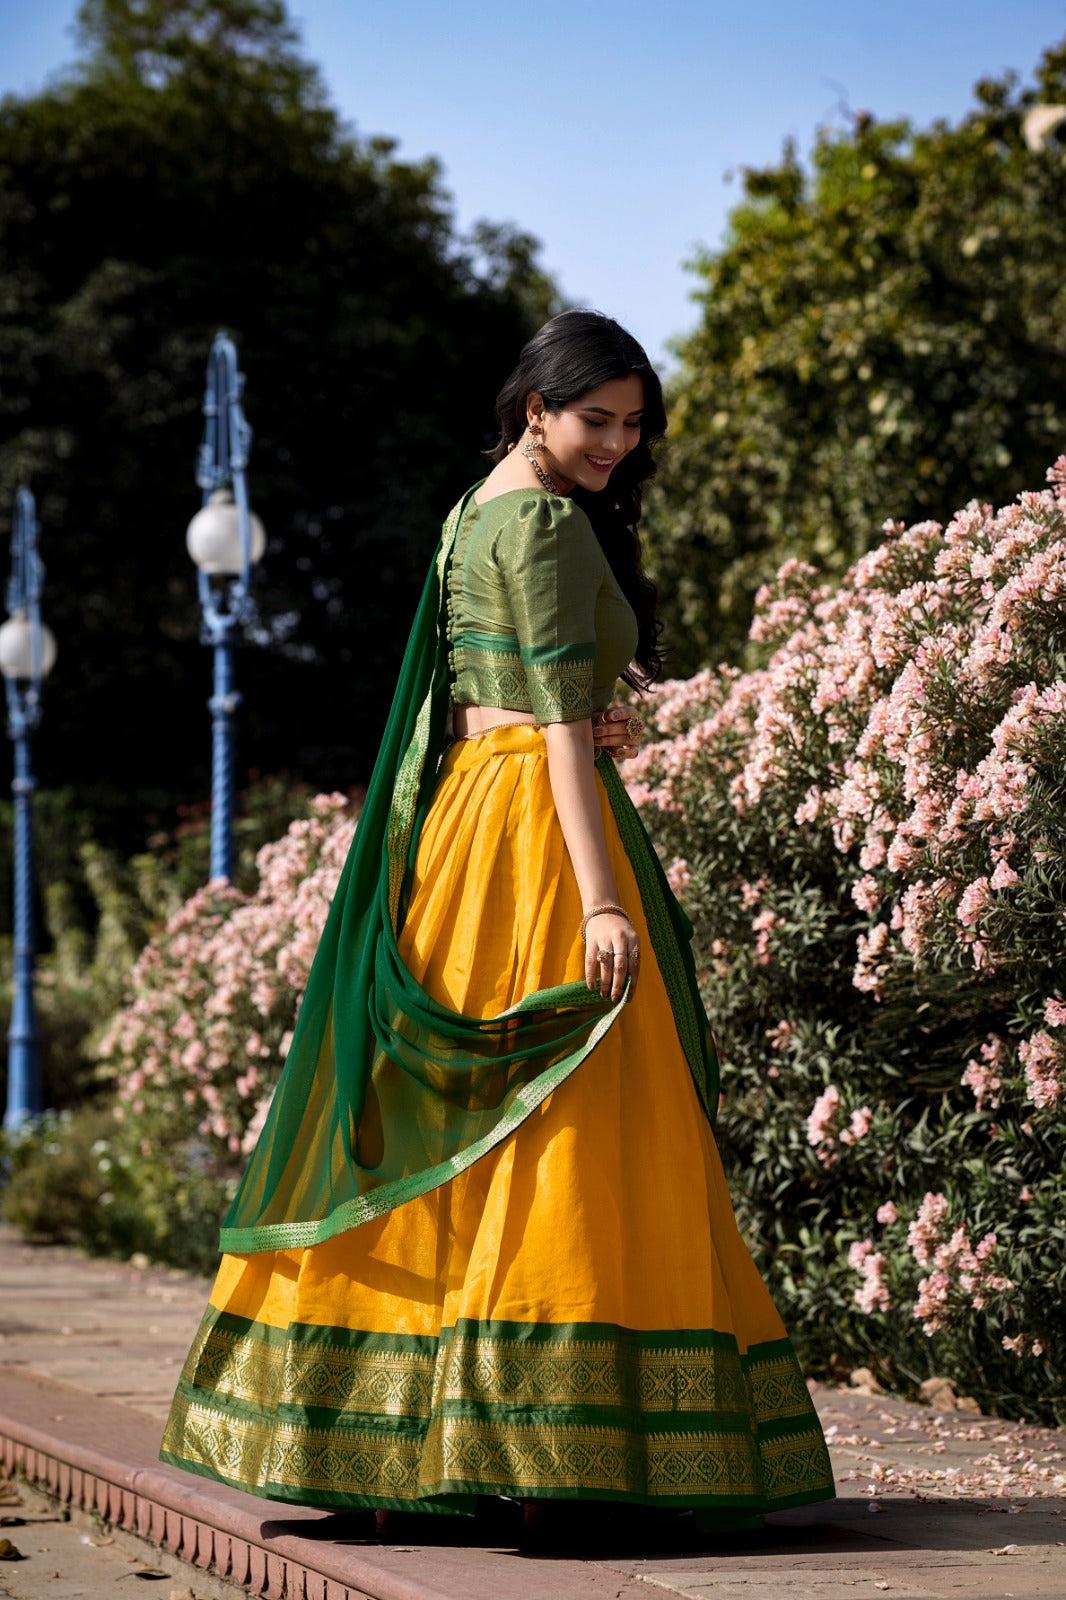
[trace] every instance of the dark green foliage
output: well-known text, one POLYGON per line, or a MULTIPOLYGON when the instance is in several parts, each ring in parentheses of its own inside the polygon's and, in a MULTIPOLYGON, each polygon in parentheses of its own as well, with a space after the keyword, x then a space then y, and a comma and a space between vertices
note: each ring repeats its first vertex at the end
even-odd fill
POLYGON ((61 646, 37 753, 43 784, 74 783, 82 801, 127 848, 139 843, 142 813, 198 799, 208 791, 210 656, 199 643, 195 577, 183 533, 199 499, 192 477, 208 348, 217 327, 234 335, 247 381, 246 412, 256 434, 250 470, 252 497, 271 538, 258 589, 260 624, 239 662, 241 766, 300 771, 316 788, 347 787, 368 775, 422 573, 451 500, 479 472, 480 429, 491 424, 494 389, 523 338, 554 302, 528 236, 485 225, 467 243, 457 238, 435 162, 401 163, 390 140, 360 140, 337 119, 277 0, 90 0, 82 9, 78 72, 37 97, 0 102, 0 527, 6 527, 14 486, 25 479, 37 492, 48 577, 44 609, 61 646))
POLYGON ((1032 86, 1019 90, 1013 79, 978 84, 975 109, 956 128, 939 121, 925 131, 860 115, 847 132, 822 132, 805 169, 788 146, 778 168, 748 172, 724 249, 697 257, 701 324, 678 348, 683 364, 674 386, 671 441, 649 509, 648 538, 655 575, 662 585, 675 672, 741 655, 755 591, 790 554, 806 557, 835 574, 878 541, 884 520, 945 519, 973 496, 999 505, 1041 478, 1066 434, 1066 144, 1053 135, 1044 150, 1028 150, 1022 132, 1023 113, 1035 103, 1066 104, 1066 42, 1046 53, 1032 86))
POLYGON ((154 1259, 209 1273, 217 1264, 217 1217, 229 1201, 226 1181, 194 1154, 175 1167, 171 1151, 160 1149, 131 1150, 108 1105, 49 1114, 16 1134, 0 1135, 0 1160, 7 1177, 0 1194, 0 1215, 29 1239, 78 1245, 93 1254, 123 1258, 140 1250, 154 1259))

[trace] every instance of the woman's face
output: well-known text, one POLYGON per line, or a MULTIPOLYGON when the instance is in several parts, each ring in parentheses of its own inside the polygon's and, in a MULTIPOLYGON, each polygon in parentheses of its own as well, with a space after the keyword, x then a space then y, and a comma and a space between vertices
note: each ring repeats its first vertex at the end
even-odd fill
POLYGON ((606 487, 617 464, 641 439, 641 417, 644 400, 643 383, 639 375, 632 373, 623 378, 608 381, 563 406, 557 413, 546 410, 541 395, 531 393, 527 402, 527 418, 538 422, 542 430, 540 435, 544 448, 538 457, 542 464, 566 493, 576 485, 595 492, 606 487))

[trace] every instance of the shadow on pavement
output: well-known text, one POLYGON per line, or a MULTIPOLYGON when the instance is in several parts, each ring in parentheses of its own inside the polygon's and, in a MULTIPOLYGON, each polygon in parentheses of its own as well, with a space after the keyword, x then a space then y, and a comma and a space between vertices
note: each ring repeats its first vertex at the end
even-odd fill
POLYGON ((1005 1502, 925 1497, 878 1500, 874 1511, 869 1501, 849 1498, 811 1508, 772 1514, 759 1532, 706 1534, 682 1514, 650 1512, 634 1521, 633 1508, 591 1506, 587 1503, 560 1503, 567 1509, 556 1525, 531 1533, 523 1527, 521 1509, 515 1502, 484 1503, 475 1516, 394 1512, 379 1532, 372 1512, 339 1511, 312 1522, 277 1518, 261 1523, 263 1540, 292 1536, 344 1546, 388 1547, 400 1545, 516 1550, 520 1554, 592 1559, 640 1557, 649 1561, 702 1555, 739 1556, 867 1553, 889 1545, 914 1550, 974 1552, 1006 1546, 1047 1545, 1066 1532, 1066 1501, 1060 1498, 1032 1499, 1011 1513, 1005 1502))
POLYGON ((818 1548, 820 1540, 850 1533, 864 1540, 928 1550, 982 1551, 1007 1545, 1047 1545, 1066 1535, 1066 1502, 1060 1496, 1010 1500, 917 1495, 906 1497, 882 1497, 874 1501, 846 1498, 823 1506, 776 1514, 767 1521, 766 1533, 775 1535, 775 1547, 818 1548))

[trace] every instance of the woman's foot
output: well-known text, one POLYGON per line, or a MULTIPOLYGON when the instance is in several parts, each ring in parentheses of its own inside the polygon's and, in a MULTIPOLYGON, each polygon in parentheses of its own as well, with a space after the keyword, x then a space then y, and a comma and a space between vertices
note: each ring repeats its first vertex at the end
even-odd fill
POLYGON ((628 1549, 633 1547, 669 1545, 679 1541, 680 1520, 676 1512, 648 1507, 639 1504, 578 1499, 565 1500, 545 1498, 523 1501, 523 1542, 527 1547, 550 1548, 555 1550, 628 1549))
POLYGON ((597 1511, 605 1508, 589 1502, 546 1499, 527 1499, 522 1502, 522 1544, 527 1548, 561 1548, 568 1547, 588 1538, 597 1511))
POLYGON ((762 1513, 725 1509, 694 1509, 660 1508, 636 1503, 546 1499, 524 1500, 522 1507, 522 1542, 526 1547, 586 1551, 593 1548, 670 1550, 705 1543, 708 1537, 752 1534, 764 1525, 762 1513))

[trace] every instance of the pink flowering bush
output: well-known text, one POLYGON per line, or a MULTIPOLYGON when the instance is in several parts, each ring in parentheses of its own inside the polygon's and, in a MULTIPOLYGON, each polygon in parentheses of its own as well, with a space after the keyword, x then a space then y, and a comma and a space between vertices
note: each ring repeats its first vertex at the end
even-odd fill
POLYGON ((706 1000, 722 1046, 725 1095, 721 1138, 743 1224, 760 1251, 808 1361, 870 1365, 903 1388, 931 1374, 950 1377, 988 1406, 1027 1416, 1066 1416, 1064 1123, 1066 1072, 1066 457, 1049 474, 1049 487, 999 511, 972 503, 948 525, 886 526, 884 541, 831 587, 809 565, 790 560, 758 597, 747 673, 723 667, 658 686, 644 704, 653 736, 626 776, 693 922, 706 1000))
POLYGON ((144 1246, 161 1255, 190 1260, 189 1237, 202 1241, 193 1254, 205 1264, 214 1258, 218 1221, 254 1143, 279 1074, 319 938, 354 832, 355 816, 345 795, 322 795, 307 801, 307 815, 292 822, 282 838, 261 848, 256 858, 258 883, 247 891, 221 881, 197 891, 164 922, 142 951, 130 976, 124 1005, 109 1025, 98 1047, 103 1071, 115 1088, 116 1152, 107 1153, 136 1175, 144 1216, 144 1246))

